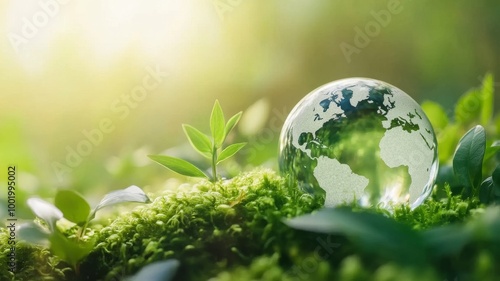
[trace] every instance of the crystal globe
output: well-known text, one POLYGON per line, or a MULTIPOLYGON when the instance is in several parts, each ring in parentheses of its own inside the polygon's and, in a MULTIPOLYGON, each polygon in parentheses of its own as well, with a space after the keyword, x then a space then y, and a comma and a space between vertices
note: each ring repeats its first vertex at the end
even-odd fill
POLYGON ((433 129, 428 119, 418 103, 401 90, 385 82, 364 78, 351 78, 331 82, 316 89, 303 98, 295 107, 286 119, 280 138, 280 171, 298 182, 300 188, 315 195, 324 196, 326 207, 357 201, 362 206, 377 206, 390 210, 396 205, 407 204, 414 208, 421 204, 431 192, 438 171, 437 143, 433 129))

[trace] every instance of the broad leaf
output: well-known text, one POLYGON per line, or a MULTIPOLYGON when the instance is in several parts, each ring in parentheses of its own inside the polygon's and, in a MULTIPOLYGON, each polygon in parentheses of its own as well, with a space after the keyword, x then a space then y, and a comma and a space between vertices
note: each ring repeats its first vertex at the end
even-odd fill
POLYGON ((436 131, 440 131, 446 127, 448 125, 449 121, 447 114, 443 107, 437 103, 430 101, 424 101, 421 106, 424 112, 425 112, 429 119, 433 127, 436 131))
POLYGON ((61 210, 65 218, 79 225, 85 224, 90 213, 91 209, 88 203, 80 194, 75 191, 71 190, 61 190, 57 192, 54 202, 55 206, 61 210))
POLYGON ((397 222, 391 219, 379 214, 364 212, 355 212, 346 208, 326 208, 315 213, 302 216, 285 221, 287 225, 293 228, 307 231, 331 234, 342 234, 346 236, 362 250, 368 253, 383 256, 404 263, 425 263, 425 256, 423 250, 423 242, 420 236, 408 226, 397 222))
POLYGON ((128 281, 169 281, 173 279, 180 265, 179 260, 169 260, 165 261, 161 261, 152 263, 142 268, 138 273, 133 276, 126 279, 128 281))
POLYGON ((217 164, 227 159, 235 154, 240 150, 247 144, 245 143, 238 143, 230 145, 223 150, 220 154, 217 161, 217 164))
POLYGON ((217 148, 221 147, 222 144, 225 138, 225 120, 223 112, 218 100, 216 100, 214 106, 212 110, 210 121, 210 126, 213 138, 214 138, 214 143, 216 147, 217 148))
POLYGON ((482 174, 482 166, 486 145, 486 137, 484 128, 481 126, 476 126, 464 135, 460 141, 455 153, 453 161, 453 167, 456 177, 465 185, 467 193, 470 195, 474 188, 478 188, 481 182, 482 174))
POLYGON ((121 203, 131 202, 142 203, 147 203, 152 202, 142 189, 136 186, 131 186, 125 189, 113 191, 105 195, 103 199, 100 202, 94 209, 90 215, 89 221, 95 217, 95 213, 102 208, 121 203))
POLYGON ((242 115, 242 114, 241 110, 240 112, 231 117, 228 121, 225 127, 225 132, 224 134, 226 138, 228 134, 229 134, 239 121, 242 115))
POLYGON ((192 164, 182 159, 177 158, 168 156, 158 155, 149 155, 148 157, 163 166, 179 174, 192 177, 198 177, 207 178, 209 177, 198 168, 192 164))
POLYGON ((212 156, 212 150, 213 146, 211 141, 208 136, 207 136, 192 126, 185 124, 184 123, 183 128, 185 133, 192 147, 205 157, 210 159, 212 156))
POLYGON ((51 251, 58 257, 71 265, 75 268, 79 261, 86 257, 92 250, 94 246, 95 242, 94 240, 87 241, 83 241, 71 240, 67 238, 62 234, 57 231, 49 237, 51 251))
POLYGON ((485 76, 482 82, 481 97, 482 104, 481 113, 481 123, 485 126, 489 125, 490 122, 493 115, 494 100, 494 96, 493 94, 494 90, 493 85, 493 77, 490 73, 485 76))
POLYGON ((51 232, 55 231, 55 223, 63 217, 63 213, 56 207, 52 204, 44 200, 37 198, 31 198, 27 200, 27 204, 36 216, 46 222, 51 232))
POLYGON ((30 223, 21 224, 18 229, 17 232, 18 238, 27 242, 34 244, 43 245, 47 245, 50 234, 49 232, 42 228, 40 226, 33 222, 28 222, 30 223))

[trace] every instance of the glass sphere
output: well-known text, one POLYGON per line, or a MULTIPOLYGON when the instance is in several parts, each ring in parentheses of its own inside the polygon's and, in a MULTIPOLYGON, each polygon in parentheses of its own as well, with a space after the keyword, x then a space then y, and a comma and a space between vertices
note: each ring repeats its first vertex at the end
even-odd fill
POLYGON ((433 129, 428 119, 418 103, 401 90, 385 82, 364 78, 351 78, 331 82, 316 89, 303 98, 295 107, 286 119, 280 138, 280 152, 279 159, 281 172, 299 182, 299 187, 308 192, 325 197, 325 206, 329 207, 356 201, 363 206, 377 206, 391 210, 395 205, 408 204, 413 208, 421 204, 430 194, 436 178, 438 168, 437 143, 433 129))

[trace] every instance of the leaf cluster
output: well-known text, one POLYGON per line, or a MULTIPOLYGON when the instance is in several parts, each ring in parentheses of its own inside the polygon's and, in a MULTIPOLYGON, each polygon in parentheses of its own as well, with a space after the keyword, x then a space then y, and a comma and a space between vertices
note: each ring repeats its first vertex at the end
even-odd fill
POLYGON ((53 204, 39 198, 32 198, 28 199, 27 204, 33 212, 37 218, 41 220, 42 224, 32 222, 22 225, 19 230, 19 235, 20 239, 34 244, 45 245, 49 244, 49 247, 53 254, 69 264, 77 271, 79 262, 88 255, 95 245, 95 237, 92 235, 85 235, 89 222, 94 219, 96 214, 100 209, 117 204, 128 202, 149 203, 150 200, 143 190, 136 186, 131 186, 127 188, 111 192, 105 195, 98 205, 91 209, 90 205, 78 192, 71 190, 59 190, 56 195, 53 204))

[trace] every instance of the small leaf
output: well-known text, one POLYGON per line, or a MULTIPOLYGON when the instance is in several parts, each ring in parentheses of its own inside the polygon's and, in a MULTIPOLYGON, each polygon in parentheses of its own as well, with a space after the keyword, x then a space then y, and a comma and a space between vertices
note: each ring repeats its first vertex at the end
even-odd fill
POLYGON ((20 240, 23 240, 29 243, 41 245, 46 245, 48 241, 50 234, 50 233, 35 223, 33 222, 28 222, 30 223, 21 224, 17 230, 17 234, 20 240))
POLYGON ((226 138, 239 121, 242 115, 242 112, 240 111, 229 119, 225 127, 225 132, 224 134, 226 138))
POLYGON ((482 166, 486 145, 486 137, 484 128, 481 126, 476 126, 464 135, 460 141, 455 153, 453 161, 453 167, 456 177, 465 185, 467 194, 474 190, 474 188, 478 188, 481 182, 482 174, 482 166))
POLYGON ((208 136, 207 136, 192 126, 185 124, 184 123, 183 128, 185 133, 192 147, 205 157, 210 159, 212 156, 212 148, 213 146, 211 141, 208 136))
POLYGON ((448 125, 449 121, 447 114, 443 107, 437 103, 430 101, 426 101, 421 104, 422 108, 428 117, 433 127, 436 131, 440 131, 446 127, 448 125))
POLYGON ((65 261, 71 265, 75 268, 79 261, 86 257, 92 250, 94 246, 95 242, 94 240, 84 241, 71 240, 67 238, 62 234, 57 231, 51 235, 49 239, 50 241, 50 248, 54 255, 65 261))
POLYGON ((346 236, 362 250, 368 253, 383 256, 404 263, 425 263, 425 255, 423 251, 423 242, 420 236, 408 226, 398 222, 379 214, 364 212, 355 212, 346 208, 325 208, 314 213, 302 216, 285 221, 288 226, 296 229, 315 232, 331 234, 342 234, 346 236))
POLYGON ((198 168, 192 164, 182 159, 177 158, 168 156, 158 155, 149 155, 148 157, 155 161, 161 165, 179 174, 191 177, 196 177, 207 178, 209 177, 198 168))
POLYGON ((95 213, 102 208, 121 203, 131 202, 142 203, 147 203, 152 202, 142 189, 136 186, 131 186, 125 189, 113 191, 105 195, 103 199, 100 202, 94 209, 90 215, 89 221, 95 217, 95 213))
POLYGON ((210 126, 216 149, 217 148, 221 147, 222 144, 225 138, 225 120, 223 112, 218 100, 216 100, 214 106, 212 110, 210 121, 210 126))
POLYGON ((55 206, 61 210, 65 218, 79 225, 85 224, 90 213, 91 208, 87 201, 78 193, 72 190, 61 190, 57 192, 54 202, 55 206))
POLYGON ((149 264, 142 268, 138 273, 133 276, 126 279, 128 281, 145 281, 143 280, 152 281, 169 281, 173 279, 180 265, 179 260, 168 260, 166 261, 160 261, 149 264))
POLYGON ((481 97, 482 108, 481 109, 481 123, 485 126, 489 125, 490 122, 493 115, 494 100, 494 96, 493 94, 494 90, 493 85, 493 77, 491 73, 488 73, 484 78, 482 82, 481 97))
POLYGON ((244 147, 247 143, 238 143, 230 145, 223 150, 220 154, 217 161, 217 164, 227 159, 235 154, 244 147))
POLYGON ((52 204, 44 200, 37 198, 31 198, 27 200, 27 204, 36 216, 46 222, 51 232, 55 231, 55 223, 63 217, 63 213, 56 207, 52 204))

